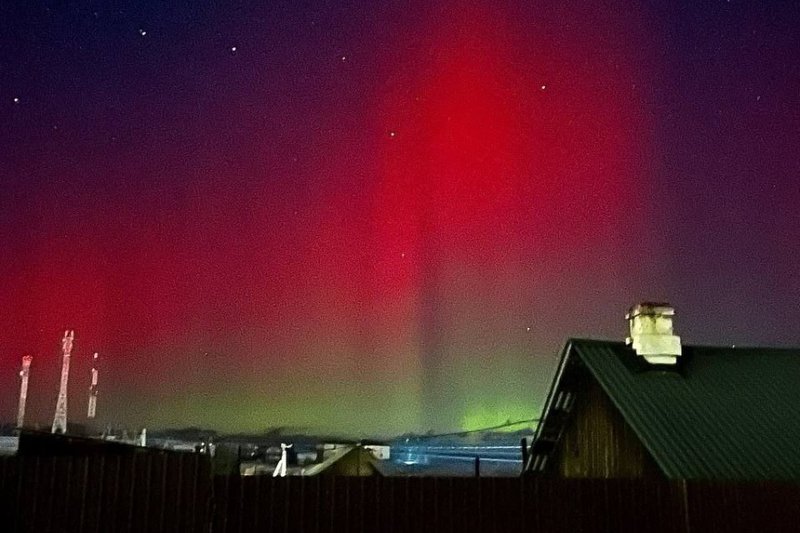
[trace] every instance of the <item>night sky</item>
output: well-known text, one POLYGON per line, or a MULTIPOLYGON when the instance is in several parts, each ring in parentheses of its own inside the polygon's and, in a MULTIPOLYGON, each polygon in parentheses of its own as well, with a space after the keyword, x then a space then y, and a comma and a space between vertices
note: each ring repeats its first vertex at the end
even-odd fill
POLYGON ((91 352, 101 352, 99 422, 151 428, 199 425, 225 431, 256 431, 275 426, 358 435, 469 429, 538 416, 561 344, 571 335, 624 339, 626 308, 643 299, 667 300, 676 306, 676 331, 689 343, 800 345, 797 316, 800 286, 800 10, 793 1, 498 1, 198 2, 0 0, 0 421, 15 419, 20 357, 33 354, 28 422, 50 424, 56 404, 63 329, 76 330, 70 386, 70 420, 85 421, 91 352))

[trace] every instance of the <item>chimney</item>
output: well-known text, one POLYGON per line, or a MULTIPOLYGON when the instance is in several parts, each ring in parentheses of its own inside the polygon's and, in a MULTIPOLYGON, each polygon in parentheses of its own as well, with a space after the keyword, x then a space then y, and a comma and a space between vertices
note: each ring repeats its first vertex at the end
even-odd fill
POLYGON ((645 359, 648 363, 656 365, 675 365, 681 354, 681 348, 680 337, 673 334, 673 327, 672 322, 675 312, 673 307, 667 303, 643 302, 632 307, 626 315, 630 332, 630 336, 626 338, 626 344, 631 345, 637 354, 645 359))

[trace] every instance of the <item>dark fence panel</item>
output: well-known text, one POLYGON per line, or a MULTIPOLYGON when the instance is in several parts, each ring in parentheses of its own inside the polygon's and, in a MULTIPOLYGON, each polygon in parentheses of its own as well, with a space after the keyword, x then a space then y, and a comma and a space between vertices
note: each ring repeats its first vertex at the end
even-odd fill
POLYGON ((42 533, 59 532, 104 533, 153 531, 158 532, 208 532, 211 479, 210 465, 206 457, 194 454, 137 454, 131 455, 51 456, 17 456, 0 458, 0 532, 13 531, 42 533))
POLYGON ((693 531, 711 532, 716 531, 800 531, 800 490, 797 485, 785 483, 764 483, 741 485, 712 484, 708 483, 701 484, 689 482, 687 490, 687 501, 689 521, 693 531))
POLYGON ((732 484, 643 480, 576 480, 521 478, 386 478, 330 477, 288 478, 221 476, 212 478, 208 458, 194 454, 135 454, 49 457, 23 456, 0 458, 0 531, 113 533, 162 532, 242 533, 252 531, 325 533, 332 532, 506 532, 540 531, 555 532, 631 532, 696 533, 723 531, 797 531, 800 527, 800 486, 786 483, 732 484))

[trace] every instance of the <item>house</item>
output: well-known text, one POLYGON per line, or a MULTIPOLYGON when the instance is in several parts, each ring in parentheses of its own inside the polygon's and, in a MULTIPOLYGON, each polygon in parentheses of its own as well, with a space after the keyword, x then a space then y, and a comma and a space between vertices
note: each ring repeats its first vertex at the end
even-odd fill
POLYGON ((187 455, 184 452, 148 447, 129 441, 95 438, 81 435, 24 429, 19 431, 16 453, 23 456, 42 457, 67 456, 107 456, 111 455, 142 456, 187 455))
MULTIPOLYGON (((361 443, 357 444, 325 444, 318 446, 317 461, 300 465, 294 464, 287 467, 286 476, 356 476, 363 477, 388 475, 390 467, 383 457, 388 457, 388 447, 361 443)), ((242 476, 265 475, 272 475, 275 470, 275 464, 261 461, 249 461, 240 463, 240 472, 242 476)))
POLYGON ((626 342, 573 339, 566 343, 525 466, 525 473, 570 478, 620 478, 685 479, 724 481, 800 481, 800 349, 687 346, 672 331, 673 309, 666 304, 644 303, 633 308, 628 316, 631 334, 626 342))

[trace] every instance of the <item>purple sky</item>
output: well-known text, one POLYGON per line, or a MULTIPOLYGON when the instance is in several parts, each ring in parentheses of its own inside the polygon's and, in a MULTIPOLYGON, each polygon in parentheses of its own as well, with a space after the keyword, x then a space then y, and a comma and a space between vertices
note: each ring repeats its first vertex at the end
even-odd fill
POLYGON ((800 345, 794 310, 800 300, 800 9, 792 2, 492 2, 378 2, 246 2, 228 5, 202 2, 11 2, 0 4, 0 317, 5 332, 0 355, 0 420, 14 419, 21 356, 34 355, 28 420, 49 425, 55 405, 63 329, 75 328, 70 418, 84 420, 91 352, 102 353, 98 418, 104 423, 154 427, 200 425, 234 431, 280 426, 358 434, 471 428, 537 416, 560 347, 569 336, 624 338, 626 307, 643 299, 669 300, 677 307, 676 331, 690 343, 800 345))

